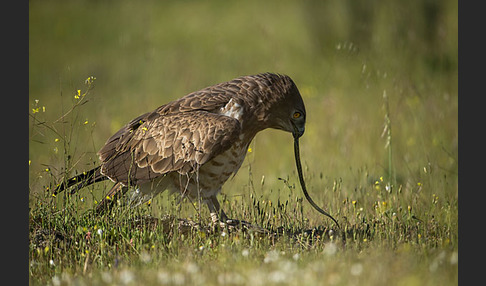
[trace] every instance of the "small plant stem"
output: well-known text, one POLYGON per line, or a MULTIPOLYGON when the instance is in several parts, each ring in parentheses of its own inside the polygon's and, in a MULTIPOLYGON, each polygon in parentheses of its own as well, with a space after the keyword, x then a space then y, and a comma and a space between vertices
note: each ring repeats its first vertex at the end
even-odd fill
POLYGON ((390 184, 390 188, 394 184, 396 179, 395 176, 393 165, 392 150, 392 130, 389 108, 389 104, 388 97, 385 89, 383 93, 383 94, 385 114, 385 118, 384 129, 382 134, 382 138, 385 134, 386 136, 386 142, 385 147, 388 151, 388 183, 390 184))

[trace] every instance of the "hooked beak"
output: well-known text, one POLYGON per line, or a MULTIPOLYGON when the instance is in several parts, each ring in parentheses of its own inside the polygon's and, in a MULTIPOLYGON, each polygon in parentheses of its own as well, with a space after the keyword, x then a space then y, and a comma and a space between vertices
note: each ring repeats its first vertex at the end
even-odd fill
POLYGON ((299 138, 304 134, 305 128, 306 127, 302 127, 300 130, 293 122, 291 122, 293 127, 293 130, 292 134, 294 138, 294 139, 298 139, 299 138))

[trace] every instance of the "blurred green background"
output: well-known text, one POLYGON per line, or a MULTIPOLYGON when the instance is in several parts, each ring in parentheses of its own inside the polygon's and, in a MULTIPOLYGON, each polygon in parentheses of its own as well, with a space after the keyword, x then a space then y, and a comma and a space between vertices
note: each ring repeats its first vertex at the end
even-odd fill
MULTIPOLYGON (((195 90, 240 76, 268 71, 286 74, 292 77, 299 88, 306 104, 308 121, 305 135, 301 138, 301 155, 312 194, 318 189, 331 189, 336 182, 342 182, 344 195, 387 174, 389 155, 383 131, 385 122, 384 93, 388 96, 392 132, 393 164, 398 184, 405 190, 415 189, 419 183, 434 193, 457 198, 458 117, 458 46, 457 1, 412 0, 406 1, 194 1, 33 1, 29 2, 29 168, 31 190, 37 191, 51 177, 61 178, 64 165, 64 147, 76 164, 73 170, 80 172, 92 167, 97 161, 95 153, 112 134, 133 118, 195 90), (90 76, 96 76, 95 88, 89 93, 89 102, 54 124, 74 104, 77 90, 86 91, 84 80, 90 76), (69 145, 63 143, 66 136, 71 138, 69 145)), ((223 188, 224 192, 241 192, 241 185, 247 184, 251 175, 257 185, 265 175, 262 191, 284 187, 277 178, 290 176, 296 183, 291 134, 273 130, 258 134, 239 174, 223 188)), ((316 201, 330 200, 329 194, 323 197, 316 196, 316 201)))

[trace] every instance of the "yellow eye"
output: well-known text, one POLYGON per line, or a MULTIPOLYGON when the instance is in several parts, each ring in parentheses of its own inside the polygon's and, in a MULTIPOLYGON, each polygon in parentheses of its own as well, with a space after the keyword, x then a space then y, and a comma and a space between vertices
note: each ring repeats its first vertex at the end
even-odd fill
POLYGON ((300 114, 302 113, 296 112, 293 114, 293 118, 297 119, 298 118, 302 115, 300 114))

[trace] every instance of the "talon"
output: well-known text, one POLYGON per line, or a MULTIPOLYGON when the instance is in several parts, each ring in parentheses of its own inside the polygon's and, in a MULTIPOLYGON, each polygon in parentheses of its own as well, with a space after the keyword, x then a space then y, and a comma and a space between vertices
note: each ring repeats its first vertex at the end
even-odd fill
POLYGON ((227 226, 227 222, 220 221, 219 224, 220 228, 223 229, 227 226))
POLYGON ((227 219, 226 222, 227 225, 236 226, 240 224, 240 221, 239 220, 231 219, 227 219))

